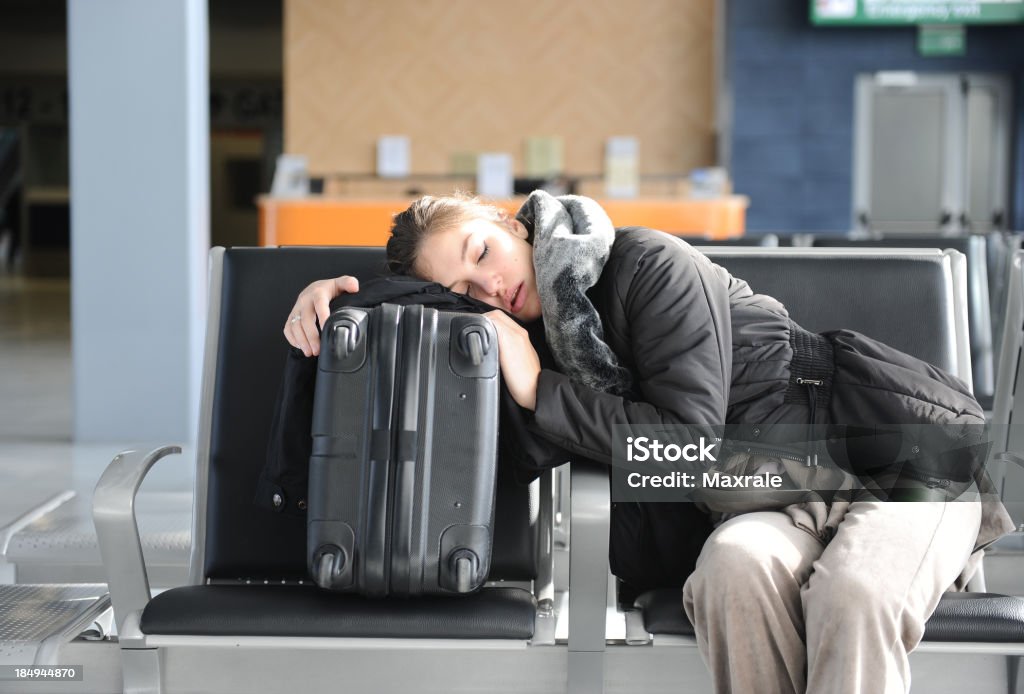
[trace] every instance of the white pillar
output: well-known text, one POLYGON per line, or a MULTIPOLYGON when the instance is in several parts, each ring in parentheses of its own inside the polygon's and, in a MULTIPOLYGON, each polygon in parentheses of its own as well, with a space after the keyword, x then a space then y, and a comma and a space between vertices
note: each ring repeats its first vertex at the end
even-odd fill
POLYGON ((209 244, 209 147, 207 5, 205 0, 68 0, 69 82, 74 440, 195 442, 205 313, 206 255, 209 244))

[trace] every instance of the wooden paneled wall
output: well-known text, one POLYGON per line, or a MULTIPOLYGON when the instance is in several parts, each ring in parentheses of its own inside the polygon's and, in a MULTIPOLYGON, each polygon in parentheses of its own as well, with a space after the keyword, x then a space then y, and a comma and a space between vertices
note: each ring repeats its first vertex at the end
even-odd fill
POLYGON ((565 169, 572 174, 597 174, 603 171, 605 138, 630 134, 640 140, 640 170, 646 174, 680 173, 714 163, 714 1, 708 0, 535 0, 525 3, 485 0, 284 0, 285 151, 308 155, 312 172, 373 173, 377 138, 390 133, 411 136, 411 165, 414 173, 449 173, 453 152, 509 152, 515 156, 517 172, 522 172, 524 137, 556 135, 565 139, 565 169))

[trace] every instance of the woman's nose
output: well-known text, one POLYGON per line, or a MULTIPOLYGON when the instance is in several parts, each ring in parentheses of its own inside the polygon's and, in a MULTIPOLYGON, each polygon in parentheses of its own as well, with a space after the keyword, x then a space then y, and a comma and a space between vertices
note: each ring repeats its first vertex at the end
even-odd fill
POLYGON ((501 281, 499 277, 495 276, 491 276, 485 281, 484 287, 486 294, 490 296, 497 296, 501 287, 501 281))

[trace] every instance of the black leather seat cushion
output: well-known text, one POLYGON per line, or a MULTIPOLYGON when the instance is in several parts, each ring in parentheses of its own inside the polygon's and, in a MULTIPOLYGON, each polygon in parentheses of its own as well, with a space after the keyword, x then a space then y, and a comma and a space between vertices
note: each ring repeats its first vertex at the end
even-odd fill
POLYGON ((660 589, 645 592, 637 598, 634 604, 642 613, 644 626, 648 633, 673 635, 694 636, 694 630, 683 609, 682 594, 682 589, 660 589))
MULTIPOLYGON (((946 593, 926 625, 923 641, 962 642, 998 642, 1003 643, 1024 641, 1024 598, 987 593, 946 593)), ((695 631, 683 611, 681 589, 664 589, 647 592, 636 599, 635 606, 642 611, 645 629, 650 633, 693 636, 695 631)))
POLYGON ((964 642, 1024 642, 1024 598, 988 593, 951 593, 943 596, 938 607, 926 624, 924 640, 929 641, 964 642))
POLYGON ((183 635, 409 638, 529 639, 533 636, 536 606, 532 594, 519 588, 488 588, 469 596, 426 598, 411 600, 373 600, 356 596, 329 593, 314 586, 300 585, 203 585, 179 587, 162 593, 149 602, 141 618, 141 629, 145 634, 183 635))

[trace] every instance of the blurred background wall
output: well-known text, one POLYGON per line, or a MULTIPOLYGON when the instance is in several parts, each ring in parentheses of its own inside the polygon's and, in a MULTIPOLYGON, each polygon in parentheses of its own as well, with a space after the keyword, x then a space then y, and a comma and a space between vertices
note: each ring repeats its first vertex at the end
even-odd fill
POLYGON ((373 172, 377 136, 402 133, 411 137, 411 165, 413 173, 448 173, 453 152, 512 152, 518 171, 522 167, 523 137, 557 135, 565 139, 565 169, 575 174, 599 174, 603 167, 605 138, 630 134, 640 139, 640 167, 643 174, 679 173, 715 162, 714 2, 706 0, 644 0, 633 2, 578 0, 542 0, 521 4, 489 0, 394 0, 372 3, 361 0, 284 0, 285 149, 307 155, 313 172, 373 172))
POLYGON ((966 55, 951 57, 922 57, 917 48, 917 27, 816 27, 809 22, 809 3, 790 0, 725 0, 725 71, 731 108, 727 158, 721 163, 729 169, 736 189, 752 199, 747 218, 747 231, 847 232, 852 224, 851 191, 853 182, 854 80, 857 74, 879 71, 961 72, 972 71, 1014 74, 1015 110, 1011 165, 1010 229, 1024 228, 1024 153, 1020 150, 1024 128, 1020 96, 1024 90, 1024 29, 1021 25, 969 26, 966 31, 966 55))

